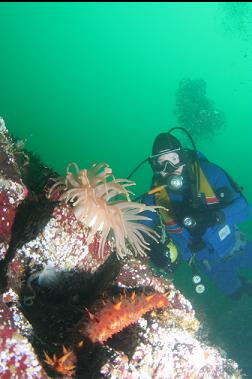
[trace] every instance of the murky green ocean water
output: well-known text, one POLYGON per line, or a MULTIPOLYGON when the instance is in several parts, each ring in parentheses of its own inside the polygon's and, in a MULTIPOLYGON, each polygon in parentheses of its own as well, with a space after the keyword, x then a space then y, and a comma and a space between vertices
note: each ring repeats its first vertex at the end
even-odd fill
MULTIPOLYGON (((0 113, 12 133, 22 139, 27 139, 27 148, 40 156, 45 163, 63 174, 67 164, 75 160, 82 169, 95 161, 104 161, 110 164, 116 177, 126 177, 138 163, 150 154, 152 142, 156 135, 176 125, 185 126, 196 115, 201 121, 192 130, 198 149, 204 152, 209 159, 225 168, 244 189, 244 194, 252 204, 252 188, 251 173, 252 119, 251 103, 252 91, 252 3, 194 3, 0 3, 0 113)), ((175 282, 194 303, 198 311, 211 327, 211 341, 223 347, 233 359, 237 360, 248 376, 252 379, 252 366, 250 356, 252 345, 251 323, 252 319, 251 298, 234 303, 224 297, 209 283, 203 296, 194 294, 189 269, 182 265, 175 276, 175 282)), ((145 164, 133 178, 138 183, 134 191, 138 194, 147 191, 151 180, 151 169, 145 164)), ((242 228, 252 240, 252 221, 242 224, 242 228)))

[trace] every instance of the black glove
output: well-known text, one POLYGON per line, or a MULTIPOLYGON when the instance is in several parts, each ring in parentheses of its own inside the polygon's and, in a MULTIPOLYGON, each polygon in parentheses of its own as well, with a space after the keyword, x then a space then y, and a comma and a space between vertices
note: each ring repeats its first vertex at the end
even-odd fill
POLYGON ((170 251, 168 246, 169 240, 164 243, 152 244, 151 248, 150 253, 149 252, 151 262, 160 269, 161 269, 166 272, 169 273, 173 272, 178 264, 178 259, 176 259, 176 262, 172 262, 170 255, 170 251))
POLYGON ((171 262, 169 255, 168 251, 167 253, 167 248, 166 244, 160 243, 155 243, 157 244, 152 244, 151 249, 149 254, 150 256, 151 261, 158 267, 163 268, 167 265, 169 265, 171 262))

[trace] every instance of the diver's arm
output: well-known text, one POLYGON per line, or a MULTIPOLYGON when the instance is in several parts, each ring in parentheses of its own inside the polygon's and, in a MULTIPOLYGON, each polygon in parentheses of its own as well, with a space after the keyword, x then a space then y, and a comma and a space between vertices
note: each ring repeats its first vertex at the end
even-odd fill
MULTIPOLYGON (((169 254, 169 250, 167 247, 167 241, 164 242, 160 241, 161 237, 156 241, 147 236, 145 239, 149 244, 149 249, 146 254, 149 256, 150 260, 156 267, 165 271, 171 271, 171 260, 169 254)), ((160 230, 157 230, 158 226, 160 226, 160 220, 159 216, 157 212, 143 211, 142 215, 150 218, 150 220, 140 221, 155 230, 160 234, 160 230)), ((143 198, 143 202, 147 205, 151 206, 155 205, 155 195, 147 195, 143 198)))
MULTIPOLYGON (((157 212, 149 211, 147 210, 143 212, 142 211, 141 215, 149 218, 146 220, 141 221, 141 223, 155 230, 159 222, 159 217, 157 212)), ((155 196, 146 194, 148 195, 144 196, 141 202, 145 204, 145 205, 152 206, 156 205, 155 202, 155 196)))
POLYGON ((250 215, 250 208, 248 203, 244 197, 239 191, 235 189, 230 180, 226 174, 222 169, 215 165, 211 164, 210 171, 210 175, 208 175, 209 181, 212 185, 216 193, 220 192, 224 195, 223 199, 219 196, 221 200, 221 211, 224 214, 225 222, 231 225, 235 225, 248 219, 250 215))
POLYGON ((235 225, 248 219, 250 215, 250 211, 249 206, 247 202, 242 195, 238 195, 233 201, 230 205, 226 206, 222 209, 223 214, 224 212, 226 222, 230 224, 235 225))

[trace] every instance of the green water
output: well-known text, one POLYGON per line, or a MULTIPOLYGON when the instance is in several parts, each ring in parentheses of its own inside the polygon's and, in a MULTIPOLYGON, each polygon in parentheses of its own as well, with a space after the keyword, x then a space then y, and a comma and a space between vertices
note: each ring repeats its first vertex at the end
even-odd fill
MULTIPOLYGON (((116 177, 126 177, 137 164, 150 154, 153 139, 158 133, 166 131, 176 124, 175 107, 175 94, 182 78, 203 78, 207 84, 207 95, 225 115, 226 127, 215 133, 212 139, 196 138, 197 147, 206 154, 209 159, 224 167, 243 187, 248 200, 252 203, 251 158, 252 124, 251 100, 252 88, 252 3, 214 3, 18 3, 0 3, 0 112, 11 132, 20 138, 27 138, 27 148, 40 156, 45 163, 63 174, 67 164, 75 160, 82 169, 95 161, 105 161, 111 165, 116 177)), ((176 283, 190 298, 212 327, 211 341, 224 347, 232 358, 236 359, 247 374, 252 379, 252 367, 249 354, 252 348, 251 321, 251 299, 245 299, 235 304, 226 299, 209 284, 206 293, 200 297, 192 292, 190 273, 182 265, 175 278, 176 283), (233 346, 234 339, 242 342, 233 346)), ((148 189, 151 178, 150 168, 145 166, 132 178, 137 181, 136 193, 140 194, 148 189)), ((252 239, 251 221, 241 226, 252 239)))

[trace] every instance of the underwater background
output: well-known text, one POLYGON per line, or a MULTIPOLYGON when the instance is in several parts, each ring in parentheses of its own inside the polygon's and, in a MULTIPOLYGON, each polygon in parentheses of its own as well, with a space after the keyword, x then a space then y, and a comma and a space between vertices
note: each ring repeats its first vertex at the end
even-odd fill
MULTIPOLYGON (((0 5, 0 113, 11 133, 20 140, 27 140, 25 147, 40 157, 43 162, 61 174, 65 173, 67 164, 74 161, 82 168, 87 168, 94 162, 107 162, 111 166, 116 177, 127 177, 138 164, 150 155, 153 140, 156 135, 175 126, 185 127, 191 134, 199 150, 203 152, 207 158, 223 167, 243 189, 248 200, 252 205, 251 157, 252 137, 252 2, 172 3, 2 3, 0 5)), ((210 342, 224 349, 230 357, 237 361, 247 378, 252 378, 251 352, 252 348, 252 298, 245 298, 237 302, 229 300, 203 277, 206 290, 201 296, 195 293, 189 268, 182 264, 174 275, 174 283, 192 302, 200 319, 208 325, 210 342)), ((151 182, 151 169, 146 163, 131 177, 137 184, 134 191, 137 196, 147 191, 151 182)), ((252 239, 252 219, 242 224, 241 229, 252 239)), ((243 273, 252 281, 252 271, 243 273)), ((190 142, 185 137, 184 142, 191 148, 190 142)))

